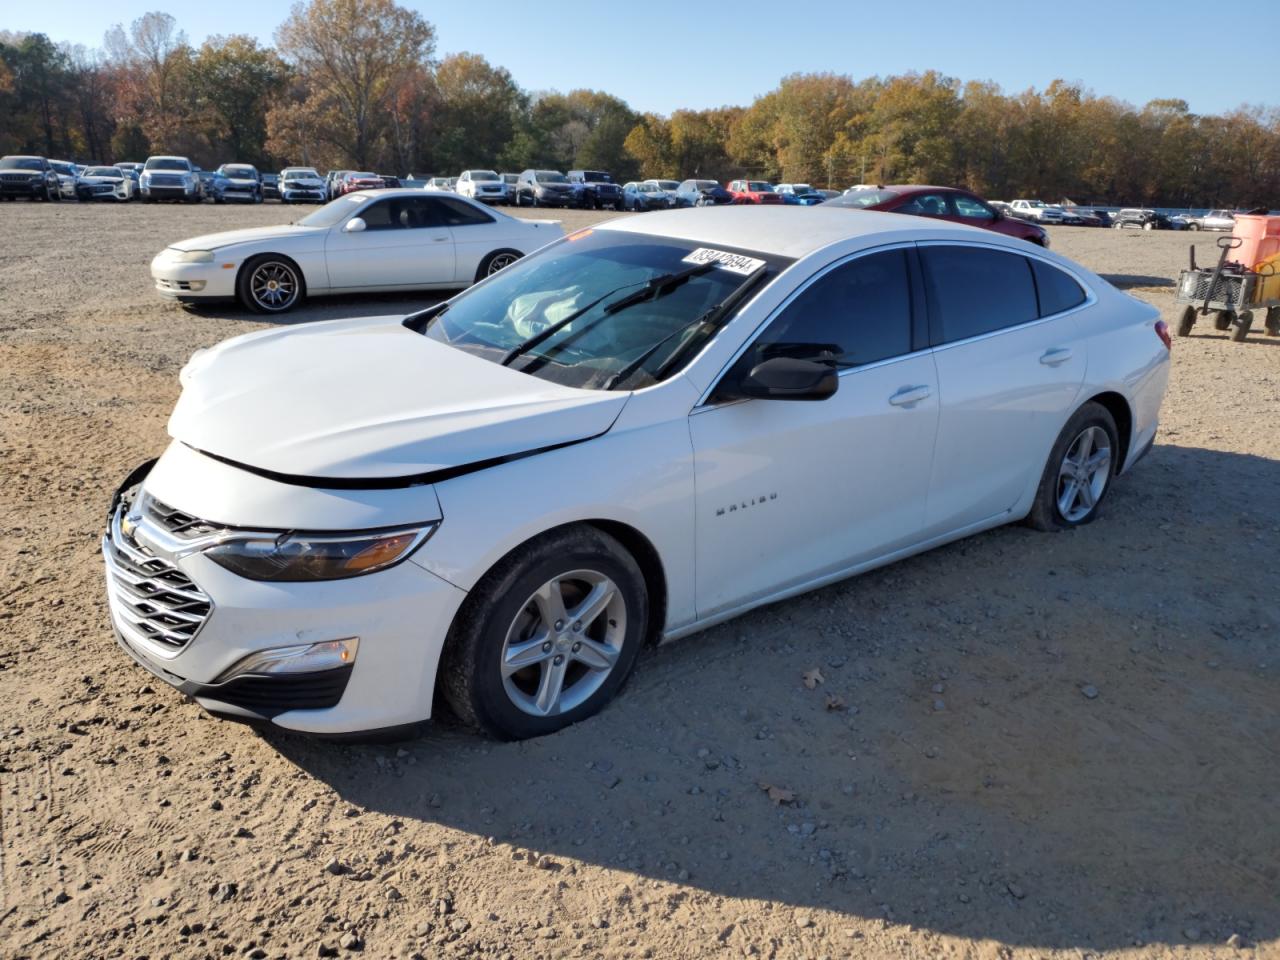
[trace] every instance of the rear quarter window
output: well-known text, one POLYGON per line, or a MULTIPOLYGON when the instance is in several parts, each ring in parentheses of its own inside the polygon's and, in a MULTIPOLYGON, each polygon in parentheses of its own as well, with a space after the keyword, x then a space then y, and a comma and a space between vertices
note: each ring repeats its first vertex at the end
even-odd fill
POLYGON ((934 340, 941 343, 948 343, 996 331, 1038 319, 1040 314, 1031 267, 1026 257, 1017 254, 977 247, 940 245, 920 247, 920 254, 924 263, 934 318, 934 340))
POLYGON ((1086 298, 1085 292, 1076 280, 1059 269, 1036 259, 1031 259, 1032 268, 1035 279, 1041 316, 1049 316, 1069 310, 1083 303, 1086 298))

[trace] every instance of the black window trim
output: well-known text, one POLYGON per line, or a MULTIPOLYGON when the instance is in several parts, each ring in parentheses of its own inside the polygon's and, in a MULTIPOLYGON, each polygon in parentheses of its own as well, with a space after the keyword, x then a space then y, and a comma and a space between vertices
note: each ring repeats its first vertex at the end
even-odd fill
MULTIPOLYGON (((743 401, 711 402, 722 382, 732 371, 739 360, 775 319, 779 316, 814 283, 836 269, 858 258, 899 249, 904 251, 907 259, 908 279, 912 301, 912 323, 911 350, 906 353, 839 370, 837 376, 842 378, 862 371, 900 362, 904 359, 917 356, 931 349, 928 334, 928 313, 925 302, 923 274, 915 241, 897 241, 855 251, 830 262, 800 283, 756 325, 713 378, 692 409, 691 414, 743 401)), ((691 368, 698 358, 694 357, 685 369, 691 368)), ((749 303, 743 305, 743 311, 749 307, 749 303)))
MULTIPOLYGON (((930 246, 957 246, 996 251, 1021 256, 1028 260, 1038 260, 1050 267, 1061 270, 1074 280, 1086 294, 1082 302, 1067 310, 961 339, 946 342, 941 337, 940 320, 926 283, 925 287, 928 316, 929 343, 933 350, 944 350, 1019 330, 1060 318, 1093 305, 1098 301, 1091 286, 1072 270, 1039 254, 1037 249, 1020 250, 996 243, 986 243, 976 240, 932 239, 913 242, 917 249, 930 246)), ((1039 313, 1039 294, 1034 272, 1028 262, 1028 267, 1036 297, 1037 313, 1039 313)), ((923 275, 923 263, 921 258, 920 264, 923 275)))

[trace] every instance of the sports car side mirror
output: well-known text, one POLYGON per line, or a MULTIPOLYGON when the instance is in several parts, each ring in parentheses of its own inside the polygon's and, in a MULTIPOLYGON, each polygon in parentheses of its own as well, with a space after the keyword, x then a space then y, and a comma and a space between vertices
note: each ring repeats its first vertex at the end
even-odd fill
POLYGON ((837 371, 833 365, 819 361, 776 356, 757 365, 740 381, 732 392, 742 397, 764 399, 821 401, 837 393, 839 379, 837 371))
POLYGON ((343 231, 349 233, 357 233, 366 230, 367 226, 366 222, 361 217, 354 217, 343 226, 343 231))

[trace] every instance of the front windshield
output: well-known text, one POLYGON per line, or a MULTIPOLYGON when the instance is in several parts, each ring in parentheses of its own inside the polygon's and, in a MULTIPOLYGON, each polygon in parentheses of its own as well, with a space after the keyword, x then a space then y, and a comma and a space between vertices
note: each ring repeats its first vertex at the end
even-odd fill
POLYGON ((638 185, 638 189, 640 192, 651 193, 662 192, 660 187, 656 184, 646 182, 638 185))
POLYGON ((501 179, 506 183, 513 184, 518 182, 519 175, 510 173, 501 174, 501 179))
POLYGON ((347 179, 352 180, 372 180, 379 179, 376 174, 369 172, 355 172, 347 174, 347 179))
POLYGON ((285 179, 302 179, 307 178, 320 179, 318 174, 313 168, 288 168, 282 172, 280 176, 285 179))
POLYGON ((583 178, 585 182, 612 182, 612 178, 606 173, 595 171, 584 171, 583 178))
POLYGON ((35 158, 8 157, 0 161, 0 169, 10 169, 40 171, 43 168, 39 159, 35 158))
POLYGON ((86 170, 84 176, 89 177, 99 177, 122 178, 123 174, 121 170, 111 167, 91 167, 86 170))
POLYGON ((1029 207, 1038 208, 1042 208, 1046 206, 1043 201, 1036 200, 1032 200, 1027 202, 1029 207))
POLYGON ((856 208, 869 208, 889 201, 899 196, 896 192, 871 188, 852 191, 825 201, 829 205, 844 206, 856 208))
POLYGON ((753 181, 748 182, 748 188, 750 192, 758 192, 769 193, 773 192, 773 188, 768 182, 753 181))
POLYGON ((221 170, 222 175, 229 178, 242 179, 255 179, 257 175, 256 169, 251 166, 224 166, 221 170))
POLYGON ((808 184, 794 184, 792 187, 792 192, 798 195, 808 194, 816 191, 808 184))
POLYGON ((699 180, 694 182, 695 187, 700 190, 708 190, 718 188, 719 184, 715 181, 709 180, 699 180))
POLYGON ((668 180, 661 180, 656 182, 660 188, 665 191, 674 191, 678 189, 679 185, 676 181, 668 180))
POLYGON ((539 182, 548 183, 567 183, 568 179, 565 175, 555 171, 536 171, 536 178, 539 182))
POLYGON ((656 286, 644 297, 649 281, 687 271, 699 262, 688 257, 698 248, 697 242, 603 230, 588 230, 512 265, 481 284, 456 297, 426 328, 424 335, 464 351, 566 386, 590 389, 638 389, 677 371, 715 331, 698 320, 745 283, 755 267, 779 268, 790 262, 743 251, 729 251, 752 260, 736 270, 716 266, 666 286, 656 286), (609 308, 632 295, 641 298, 613 313, 609 308))
POLYGON ((50 166, 57 172, 61 174, 72 175, 76 175, 76 169, 74 165, 68 162, 51 161, 50 166))
POLYGON ((336 199, 332 201, 298 221, 297 225, 307 227, 332 227, 353 213, 360 203, 364 202, 366 197, 349 194, 336 199))
POLYGON ((187 162, 178 158, 167 158, 159 157, 146 160, 145 169, 150 170, 189 171, 189 166, 187 162))
POLYGON ((497 181, 499 178, 496 172, 492 171, 471 171, 471 179, 474 181, 481 181, 488 182, 497 181))

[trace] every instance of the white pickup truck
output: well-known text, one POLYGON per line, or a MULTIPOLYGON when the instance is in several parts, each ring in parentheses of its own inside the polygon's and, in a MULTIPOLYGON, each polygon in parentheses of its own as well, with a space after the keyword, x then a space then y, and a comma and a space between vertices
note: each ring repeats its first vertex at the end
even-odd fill
POLYGON ((1019 218, 1044 223, 1062 223, 1065 218, 1065 214, 1061 207, 1047 204, 1040 200, 1016 199, 1010 205, 1012 214, 1019 218))

